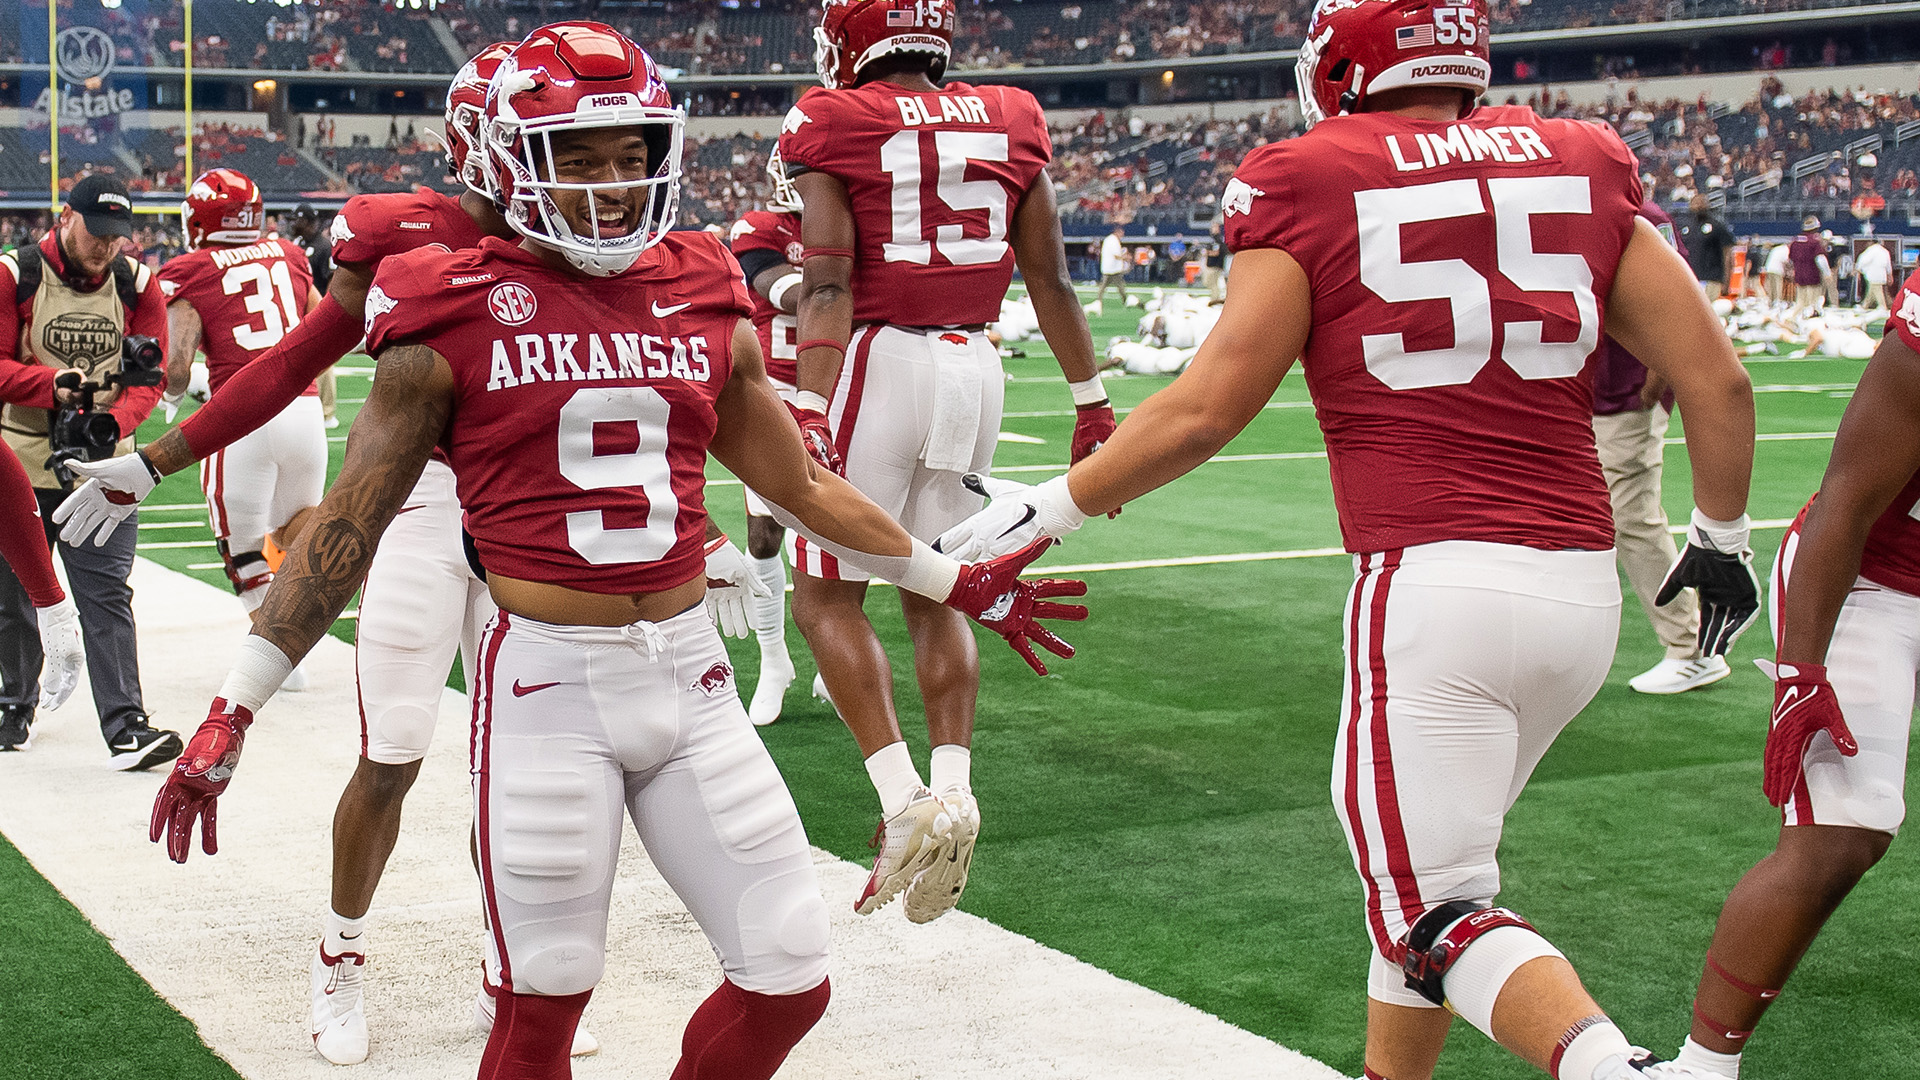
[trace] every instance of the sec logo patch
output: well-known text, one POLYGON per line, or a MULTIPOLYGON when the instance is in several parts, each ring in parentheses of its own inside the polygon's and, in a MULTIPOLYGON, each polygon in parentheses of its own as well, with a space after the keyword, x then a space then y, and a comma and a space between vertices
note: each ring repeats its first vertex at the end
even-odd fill
POLYGON ((487 301, 490 312, 502 324, 513 326, 524 324, 533 318, 537 309, 536 299, 531 289, 517 282, 505 282, 496 286, 489 292, 487 301))
POLYGON ((793 265, 801 265, 803 261, 804 247, 800 242, 794 241, 787 244, 785 255, 788 262, 793 265))

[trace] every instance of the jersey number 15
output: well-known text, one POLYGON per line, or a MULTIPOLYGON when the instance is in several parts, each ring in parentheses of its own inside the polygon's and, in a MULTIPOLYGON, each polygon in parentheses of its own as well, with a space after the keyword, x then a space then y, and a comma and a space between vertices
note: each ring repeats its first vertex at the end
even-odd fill
POLYGON ((1000 263, 1008 249, 1008 191, 996 180, 965 180, 968 162, 1008 162, 1009 140, 1004 132, 901 130, 881 145, 880 168, 892 177, 891 201, 892 239, 883 246, 884 261, 929 265, 935 249, 952 266, 1000 263), (932 139, 937 161, 937 197, 951 212, 986 211, 986 236, 965 237, 961 223, 936 225, 932 242, 927 239, 924 219, 922 139, 932 139))

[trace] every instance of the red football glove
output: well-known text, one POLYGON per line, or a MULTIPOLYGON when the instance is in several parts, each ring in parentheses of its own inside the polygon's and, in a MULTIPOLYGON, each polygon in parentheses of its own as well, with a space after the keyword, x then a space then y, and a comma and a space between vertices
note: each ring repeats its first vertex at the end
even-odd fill
POLYGON ((1086 595, 1085 582, 1071 579, 1019 580, 1019 573, 1055 541, 1045 536, 1020 551, 985 562, 964 564, 955 586, 944 602, 1003 637, 1040 676, 1048 671, 1031 646, 1036 642, 1063 659, 1074 656, 1074 648, 1038 623, 1038 619, 1084 620, 1088 615, 1085 606, 1052 603, 1046 598, 1086 595))
POLYGON ((1844 757, 1858 754, 1858 744, 1847 725, 1823 666, 1784 663, 1762 666, 1775 680, 1775 702, 1765 746, 1763 790, 1771 805, 1784 806, 1802 777, 1804 756, 1813 738, 1824 730, 1844 757))
POLYGON ((199 727, 157 795, 150 822, 150 841, 159 842, 165 833, 168 856, 177 863, 185 863, 189 854, 196 818, 202 822, 202 847, 209 857, 217 852, 216 827, 216 799, 227 787, 240 756, 246 731, 254 720, 251 711, 220 698, 214 698, 208 719, 199 727))
POLYGON ((832 430, 825 414, 800 408, 792 403, 786 403, 799 427, 803 443, 811 457, 819 464, 838 475, 845 476, 844 464, 835 445, 832 430))
POLYGON ((1099 404, 1077 406, 1075 423, 1070 450, 1070 463, 1077 463, 1098 449, 1116 431, 1117 423, 1111 404, 1103 402, 1099 404))

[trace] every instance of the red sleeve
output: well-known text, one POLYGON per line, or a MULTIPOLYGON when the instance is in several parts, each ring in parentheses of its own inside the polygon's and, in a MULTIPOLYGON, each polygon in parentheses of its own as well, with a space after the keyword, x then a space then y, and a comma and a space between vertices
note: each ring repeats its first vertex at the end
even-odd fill
POLYGON ((837 92, 815 88, 810 90, 789 110, 783 123, 779 140, 779 148, 784 163, 822 169, 830 158, 830 138, 828 114, 832 108, 830 94, 837 92))
POLYGON ((1290 246, 1296 218, 1290 185, 1286 185, 1284 143, 1258 148, 1247 156, 1223 190, 1220 201, 1228 250, 1234 252, 1255 248, 1278 248, 1284 250, 1290 246))
POLYGON ((1893 316, 1888 319, 1886 324, 1888 331, 1895 334, 1901 342, 1914 351, 1920 352, 1920 269, 1905 280, 1893 302, 1893 316))
POLYGON ((729 247, 735 255, 752 250, 771 250, 785 258, 787 243, 770 220, 770 216, 757 212, 750 212, 735 223, 730 233, 729 247))
POLYGON ((330 228, 333 261, 338 264, 376 264, 389 249, 386 236, 391 215, 383 212, 370 196, 354 196, 335 217, 330 228))
MULTIPOLYGON (((440 333, 459 325, 471 315, 471 308, 447 298, 443 281, 444 261, 452 256, 434 249, 423 249, 383 259, 368 293, 365 310, 366 350, 375 359, 385 350, 401 344, 430 344, 440 333)), ((737 287, 739 271, 734 269, 737 287)))
MULTIPOLYGON (((151 336, 158 341, 164 355, 168 342, 166 304, 157 275, 149 277, 129 320, 128 334, 151 336)), ((162 385, 123 388, 107 411, 118 421, 123 438, 133 433, 147 418, 157 405, 163 392, 162 385)))
MULTIPOLYGON (((55 370, 36 363, 21 363, 16 352, 20 336, 21 310, 11 302, 0 302, 0 402, 32 407, 53 408, 55 370)), ((10 298, 15 290, 17 280, 5 264, 0 264, 0 297, 10 298)))
POLYGON ((362 337, 361 323, 329 294, 285 338, 226 380, 219 393, 181 425, 181 433, 197 458, 205 457, 259 428, 293 402, 325 369, 347 354, 362 337))
POLYGON ((56 576, 31 483, 18 458, 11 451, 0 451, 0 554, 24 586, 34 607, 45 607, 63 600, 64 595, 56 576))

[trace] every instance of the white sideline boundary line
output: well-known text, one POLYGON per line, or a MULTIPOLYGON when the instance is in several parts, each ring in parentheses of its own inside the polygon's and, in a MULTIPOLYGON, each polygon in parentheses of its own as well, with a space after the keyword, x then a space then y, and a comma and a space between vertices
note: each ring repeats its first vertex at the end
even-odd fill
MULTIPOLYGON (((326 901, 331 813, 358 752, 352 648, 326 636, 306 662, 312 689, 270 702, 251 731, 244 765, 220 806, 220 854, 175 867, 145 836, 158 775, 108 772, 85 683, 65 709, 39 719, 31 752, 0 756, 0 830, 106 936, 142 977, 197 1025, 200 1036, 249 1080, 339 1080, 347 1074, 314 1055, 307 1033, 307 967, 326 901)), ((815 851, 832 922, 835 1000, 780 1072, 782 1080, 1003 1080, 1007 1078, 1337 1080, 1334 1069, 961 911, 921 928, 907 924, 897 904, 868 919, 851 914, 865 869, 815 851)), ((479 900, 467 854, 469 822, 465 698, 449 691, 443 698, 437 737, 407 804, 407 822, 369 921, 372 1058, 351 1071, 356 1080, 471 1080, 484 1044, 469 1028, 480 949, 479 900)), ((666 1075, 675 1059, 685 1019, 718 982, 718 968, 704 939, 649 864, 628 831, 614 896, 607 973, 586 1017, 604 1049, 573 1066, 580 1080, 666 1075)), ((189 729, 218 686, 246 624, 238 604, 218 589, 141 559, 133 575, 147 705, 170 726, 189 729)))

